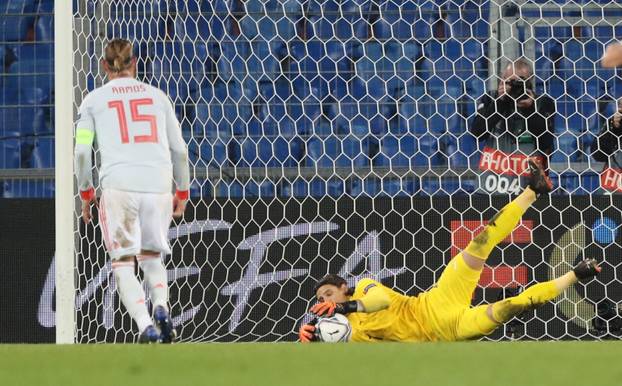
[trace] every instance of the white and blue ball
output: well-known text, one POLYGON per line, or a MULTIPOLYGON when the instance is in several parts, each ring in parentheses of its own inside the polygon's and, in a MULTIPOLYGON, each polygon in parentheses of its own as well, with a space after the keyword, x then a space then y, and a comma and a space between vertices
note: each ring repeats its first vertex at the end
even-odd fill
POLYGON ((316 328, 315 333, 320 341, 329 343, 346 342, 350 340, 352 331, 351 326, 346 316, 339 314, 335 314, 332 316, 319 318, 315 326, 316 328))

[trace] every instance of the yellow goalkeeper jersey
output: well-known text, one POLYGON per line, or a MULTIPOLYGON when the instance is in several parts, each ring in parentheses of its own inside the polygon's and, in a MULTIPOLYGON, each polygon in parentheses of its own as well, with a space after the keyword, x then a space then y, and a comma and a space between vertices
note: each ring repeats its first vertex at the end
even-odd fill
POLYGON ((423 309, 419 297, 408 296, 398 293, 376 281, 369 279, 363 279, 358 282, 351 300, 359 300, 363 301, 370 291, 382 290, 390 300, 388 308, 380 311, 368 313, 356 312, 347 315, 353 330, 351 340, 357 342, 384 341, 405 341, 416 342, 437 340, 430 332, 429 327, 424 325, 425 319, 421 313, 423 309))

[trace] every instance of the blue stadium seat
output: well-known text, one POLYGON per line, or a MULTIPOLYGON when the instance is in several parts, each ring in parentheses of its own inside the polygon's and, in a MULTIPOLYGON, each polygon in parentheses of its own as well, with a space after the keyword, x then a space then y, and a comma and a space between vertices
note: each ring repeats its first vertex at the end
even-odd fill
POLYGON ((170 95, 172 99, 178 98, 184 101, 198 90, 206 76, 209 76, 208 72, 214 71, 210 60, 205 60, 208 56, 207 48, 205 44, 188 42, 184 43, 178 42, 156 42, 153 48, 151 59, 151 73, 159 87, 169 90, 170 95))
POLYGON ((167 36, 167 30, 166 19, 156 16, 161 14, 160 2, 148 2, 147 5, 139 2, 113 2, 109 8, 109 19, 107 25, 107 36, 109 39, 116 38, 125 38, 134 41, 159 41, 164 40, 167 36))
POLYGON ((447 156, 449 163, 450 168, 459 167, 469 167, 469 158, 467 154, 463 152, 459 147, 458 140, 455 136, 450 135, 443 138, 443 153, 447 156))
POLYGON ((438 194, 441 188, 440 185, 440 177, 422 177, 421 180, 421 193, 424 195, 434 195, 438 194))
POLYGON ((557 137, 557 151, 555 151, 552 157, 552 162, 571 162, 575 161, 577 157, 578 141, 576 137, 569 133, 567 134, 562 134, 557 137))
MULTIPOLYGON (((413 3, 405 2, 402 4, 391 2, 386 2, 380 6, 380 12, 378 20, 374 21, 373 28, 374 36, 380 40, 396 39, 402 41, 410 40, 414 36, 418 38, 425 38, 425 36, 420 36, 416 34, 421 31, 421 26, 416 21, 419 13, 413 3)), ((424 8, 425 4, 420 7, 424 8)))
POLYGON ((335 162, 335 166, 340 167, 360 167, 369 165, 369 158, 367 153, 367 149, 364 149, 363 141, 353 136, 348 136, 341 139, 341 154, 338 155, 335 162))
POLYGON ((282 197, 308 197, 308 183, 302 179, 298 179, 292 182, 285 180, 281 180, 280 184, 277 187, 277 196, 282 197))
POLYGON ((35 26, 34 36, 36 41, 53 42, 54 38, 54 25, 53 21, 54 19, 53 15, 40 15, 37 19, 35 26))
POLYGON ((174 20, 174 40, 182 42, 196 42, 197 38, 203 41, 205 41, 212 38, 209 20, 202 16, 197 17, 185 15, 177 15, 174 20))
POLYGON ((401 57, 403 58, 398 59, 396 63, 396 73, 397 77, 405 83, 412 82, 415 75, 415 64, 416 58, 401 57))
POLYGON ((466 193, 462 188, 459 177, 452 177, 446 176, 441 179, 441 186, 440 188, 443 194, 447 194, 452 196, 461 195, 465 195, 466 193))
POLYGON ((273 152, 271 139, 266 137, 252 139, 247 137, 242 143, 242 159, 241 157, 242 164, 238 163, 238 166, 265 167, 278 166, 273 156, 273 152))
POLYGON ((19 168, 21 165, 21 149, 19 135, 21 134, 18 132, 9 132, 4 130, 0 139, 0 168, 9 168, 7 169, 19 168))
POLYGON ((201 10, 201 5, 199 0, 179 0, 172 2, 171 0, 169 10, 176 14, 180 14, 186 16, 189 14, 198 14, 201 10))
POLYGON ((53 73, 54 47, 52 43, 29 43, 13 46, 9 46, 14 56, 14 62, 10 65, 16 73, 53 73))
POLYGON ((258 81, 268 81, 276 79, 277 77, 281 75, 281 71, 280 60, 271 51, 269 42, 262 41, 258 41, 251 44, 251 51, 252 55, 250 55, 246 63, 249 75, 254 79, 258 81))
POLYGON ((9 75, 7 80, 2 89, 1 101, 5 104, 17 104, 40 105, 49 102, 50 91, 53 83, 53 76, 49 74, 39 75, 18 75, 17 70, 12 66, 9 70, 9 75))
POLYGON ((559 76, 561 79, 566 80, 570 78, 574 73, 574 64, 565 57, 561 57, 556 61, 555 68, 555 75, 559 76))
POLYGON ((314 133, 314 126, 316 121, 308 117, 302 116, 304 115, 296 114, 291 112, 291 104, 289 107, 291 113, 287 114, 295 120, 294 125, 297 134, 303 136, 310 135, 314 133))
POLYGON ((281 35, 278 26, 276 22, 273 18, 269 17, 263 17, 256 21, 258 29, 259 35, 262 39, 266 41, 270 41, 276 38, 283 39, 287 39, 287 36, 294 37, 294 26, 285 18, 286 23, 282 24, 285 29, 286 36, 281 35))
POLYGON ((327 195, 334 197, 340 197, 344 195, 345 189, 343 181, 339 179, 332 179, 325 181, 320 178, 316 178, 311 180, 309 184, 309 192, 312 197, 323 197, 327 195))
POLYGON ((298 167, 303 157, 303 146, 302 141, 298 138, 292 138, 288 139, 281 137, 279 137, 274 140, 273 146, 274 150, 274 156, 277 166, 290 167, 298 167))
POLYGON ((418 108, 418 104, 416 101, 409 98, 403 98, 398 105, 398 110, 401 116, 406 120, 409 132, 415 134, 423 134, 427 133, 428 129, 427 123, 425 119, 419 112, 418 108))
POLYGON ((388 135, 382 138, 380 146, 380 151, 374 158, 374 163, 376 166, 393 167, 406 167, 415 166, 413 157, 417 150, 417 141, 415 137, 410 135, 405 135, 400 137, 388 135))
POLYGON ((258 183, 252 180, 248 180, 245 184, 242 189, 243 197, 254 197, 267 198, 274 197, 276 189, 273 182, 268 180, 258 183))
POLYGON ((351 36, 351 27, 343 31, 337 31, 337 22, 341 14, 338 1, 333 0, 323 1, 311 0, 306 7, 306 14, 311 25, 313 36, 321 40, 328 40, 336 37, 339 39, 347 39, 351 36))
POLYGON ((221 42, 226 36, 231 37, 232 28, 231 27, 232 20, 227 11, 222 12, 216 11, 219 3, 224 3, 223 0, 218 0, 216 1, 206 1, 202 2, 202 8, 209 8, 209 10, 202 10, 204 16, 208 18, 210 33, 211 31, 211 40, 217 42, 221 42), (212 4, 215 8, 211 9, 212 4))
POLYGON ((425 134, 419 137, 419 152, 414 156, 416 156, 415 160, 416 166, 435 166, 439 164, 438 143, 439 142, 438 138, 430 134, 425 134))
POLYGON ((585 192, 589 193, 593 193, 597 191, 600 187, 600 179, 598 173, 590 173, 584 172, 581 176, 581 187, 585 192))
POLYGON ((332 134, 333 134, 333 128, 330 122, 329 122, 324 119, 317 119, 312 126, 313 128, 313 132, 316 136, 324 138, 332 134))
POLYGON ((53 13, 54 9, 54 0, 39 0, 38 2, 38 6, 36 11, 38 14, 53 13))
POLYGON ((217 60, 218 77, 224 81, 228 81, 233 77, 238 80, 244 79, 247 75, 248 70, 246 64, 246 62, 250 52, 250 47, 249 43, 241 40, 235 41, 227 40, 223 40, 219 45, 220 56, 217 60))
MULTIPOLYGON (((308 154, 315 158, 317 166, 337 166, 337 160, 343 153, 340 139, 337 137, 332 135, 321 139, 322 143, 322 151, 320 154, 319 158, 308 152, 308 154)), ((340 158, 340 166, 346 166, 344 161, 340 158)))
POLYGON ((206 88, 200 91, 204 96, 202 102, 197 104, 195 109, 196 113, 196 118, 194 124, 194 131, 200 133, 204 131, 206 136, 217 136, 226 142, 232 136, 232 126, 237 128, 241 126, 244 131, 246 124, 251 115, 250 106, 242 104, 239 107, 245 118, 234 116, 230 110, 234 110, 236 106, 231 106, 231 101, 227 99, 220 100, 216 99, 210 99, 213 94, 213 90, 206 88))
POLYGON ((0 41, 23 41, 26 39, 29 28, 33 28, 35 18, 29 15, 35 11, 35 0, 8 0, 0 4, 0 14, 4 14, 2 18, 0 18, 0 41))
POLYGON ((341 2, 340 7, 343 18, 338 21, 336 28, 339 30, 337 38, 341 39, 345 39, 350 36, 349 29, 352 29, 352 36, 358 40, 365 41, 369 35, 369 28, 370 28, 365 11, 365 5, 361 6, 360 1, 346 0, 341 2), (342 28, 345 32, 347 27, 347 34, 341 32, 342 28))
POLYGON ((54 138, 44 137, 38 137, 35 141, 34 147, 32 155, 32 168, 53 168, 54 166, 55 157, 54 138))
POLYGON ((471 156, 477 155, 478 146, 477 141, 472 135, 468 134, 464 134, 458 138, 458 150, 462 153, 471 158, 474 158, 471 156))

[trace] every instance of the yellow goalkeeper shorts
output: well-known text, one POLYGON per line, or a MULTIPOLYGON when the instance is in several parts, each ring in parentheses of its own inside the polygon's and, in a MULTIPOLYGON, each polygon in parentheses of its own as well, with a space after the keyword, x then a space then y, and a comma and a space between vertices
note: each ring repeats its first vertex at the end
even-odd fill
POLYGON ((423 319, 425 319, 426 329, 431 332, 435 340, 449 341, 462 340, 489 334, 497 327, 492 321, 487 319, 485 314, 487 305, 471 308, 471 302, 474 291, 480 279, 481 270, 475 270, 466 265, 461 253, 452 258, 433 289, 420 295, 421 301, 421 308, 424 312, 423 319))

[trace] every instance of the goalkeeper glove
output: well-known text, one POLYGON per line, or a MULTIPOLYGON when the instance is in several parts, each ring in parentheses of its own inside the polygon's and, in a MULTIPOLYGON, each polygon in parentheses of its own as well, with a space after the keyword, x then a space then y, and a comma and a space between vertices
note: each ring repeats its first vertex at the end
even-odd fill
POLYGON ((315 334, 315 329, 316 331, 315 325, 318 321, 315 319, 306 324, 305 324, 300 327, 298 335, 299 335, 299 339, 301 343, 309 343, 315 341, 317 338, 315 334))
POLYGON ((330 301, 318 303, 311 307, 310 312, 318 316, 331 316, 335 313, 345 314, 358 311, 358 305, 357 301, 350 301, 342 303, 337 303, 330 301))

